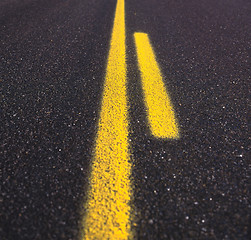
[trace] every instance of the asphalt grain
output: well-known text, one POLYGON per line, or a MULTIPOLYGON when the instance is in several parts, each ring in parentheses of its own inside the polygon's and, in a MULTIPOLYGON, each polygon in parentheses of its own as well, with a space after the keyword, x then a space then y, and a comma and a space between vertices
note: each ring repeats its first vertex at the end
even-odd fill
MULTIPOLYGON (((251 6, 248 0, 178 0, 162 1, 152 0, 141 1, 126 0, 127 61, 128 67, 128 88, 130 104, 130 142, 133 155, 134 213, 137 224, 134 228, 137 239, 249 239, 248 232, 250 216, 250 205, 248 183, 248 92, 250 77, 250 52, 251 6), (134 32, 144 32, 149 35, 178 119, 181 135, 179 140, 156 140, 150 134, 147 125, 133 36, 134 32)), ((81 208, 86 195, 92 150, 96 132, 110 39, 116 3, 116 0, 43 0, 3 0, 0 4, 0 148, 0 238, 4 240, 25 239, 77 239, 81 230, 81 208)))

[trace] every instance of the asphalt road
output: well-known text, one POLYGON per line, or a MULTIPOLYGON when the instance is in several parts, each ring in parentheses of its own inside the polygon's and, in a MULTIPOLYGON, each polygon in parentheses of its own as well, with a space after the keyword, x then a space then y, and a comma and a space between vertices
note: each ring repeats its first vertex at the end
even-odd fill
MULTIPOLYGON (((134 216, 133 229, 135 239, 249 239, 248 232, 250 217, 250 195, 248 187, 248 90, 250 78, 251 5, 248 0, 159 0, 125 0, 127 74, 130 129, 129 133, 132 156, 132 173, 133 197, 131 201, 134 216), (180 138, 160 140, 152 136, 147 122, 134 39, 134 32, 146 32, 150 39, 175 111, 180 131, 180 138)), ((91 168, 93 148, 96 136, 108 55, 116 5, 116 0, 1 0, 0 5, 0 203, 0 239, 6 240, 27 239, 77 239, 85 227, 81 225, 91 168)))

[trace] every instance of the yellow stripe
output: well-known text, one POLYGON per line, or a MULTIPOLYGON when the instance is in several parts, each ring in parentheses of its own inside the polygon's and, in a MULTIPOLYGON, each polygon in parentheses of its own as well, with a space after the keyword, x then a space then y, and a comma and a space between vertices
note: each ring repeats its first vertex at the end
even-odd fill
POLYGON ((139 66, 141 74, 142 86, 143 88, 145 101, 147 109, 148 120, 152 134, 158 138, 178 138, 179 134, 174 112, 171 102, 162 79, 161 73, 153 51, 147 34, 143 33, 135 33, 134 35, 136 46, 139 66))
POLYGON ((124 0, 118 0, 117 3, 114 23, 107 68, 102 104, 95 149, 95 156, 93 160, 92 171, 90 181, 90 187, 86 206, 87 212, 84 222, 84 239, 117 239, 128 239, 131 233, 130 224, 130 208, 129 203, 131 196, 130 175, 131 169, 128 140, 128 112, 126 92, 126 66, 125 27, 124 0))

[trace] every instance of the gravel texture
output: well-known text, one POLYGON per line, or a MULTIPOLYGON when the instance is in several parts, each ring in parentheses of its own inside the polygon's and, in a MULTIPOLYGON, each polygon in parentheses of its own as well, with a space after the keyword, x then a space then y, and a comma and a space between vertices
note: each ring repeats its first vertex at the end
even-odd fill
MULTIPOLYGON (((166 0, 126 0, 127 59, 128 69, 128 89, 130 104, 130 141, 133 158, 132 180, 134 184, 134 213, 136 220, 134 230, 138 239, 247 239, 250 216, 250 205, 248 183, 248 90, 250 78, 250 52, 251 6, 249 0, 166 0), (151 137, 147 125, 133 36, 134 31, 148 33, 174 106, 181 132, 181 139, 161 141, 151 137)), ((25 239, 77 239, 80 231, 81 211, 86 194, 92 150, 96 132, 110 38, 116 4, 116 0, 2 0, 0 4, 0 193, 0 238, 4 240, 25 239)))

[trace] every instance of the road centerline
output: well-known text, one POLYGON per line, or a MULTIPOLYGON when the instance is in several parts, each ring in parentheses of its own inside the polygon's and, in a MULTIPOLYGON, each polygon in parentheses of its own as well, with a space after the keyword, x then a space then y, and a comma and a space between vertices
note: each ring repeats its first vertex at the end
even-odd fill
POLYGON ((167 91, 166 90, 157 61, 148 36, 146 33, 135 33, 134 35, 136 47, 138 63, 141 75, 142 86, 144 94, 144 100, 146 105, 148 121, 150 126, 150 129, 154 137, 167 139, 168 138, 179 138, 179 134, 178 127, 171 101, 167 91))
POLYGON ((129 202, 131 198, 131 188, 130 179, 131 169, 128 138, 128 111, 126 91, 126 57, 124 0, 118 0, 117 3, 108 59, 104 89, 101 109, 95 148, 95 153, 92 165, 90 180, 90 184, 86 206, 86 215, 84 219, 84 239, 128 239, 131 233, 130 220, 130 207, 129 202))

